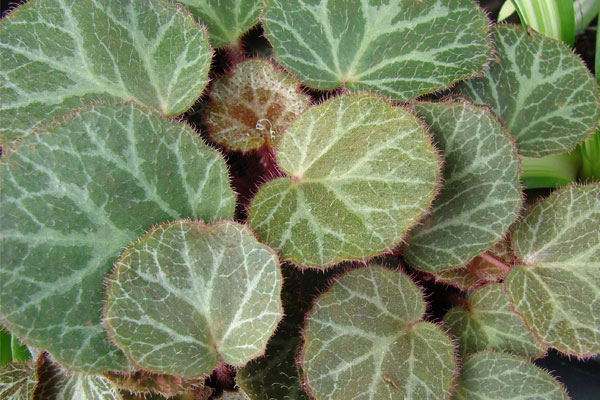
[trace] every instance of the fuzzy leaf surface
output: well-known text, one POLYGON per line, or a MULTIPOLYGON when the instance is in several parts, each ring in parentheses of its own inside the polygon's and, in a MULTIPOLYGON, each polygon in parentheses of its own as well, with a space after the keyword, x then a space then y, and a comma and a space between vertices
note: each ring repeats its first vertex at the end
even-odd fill
POLYGON ((305 342, 300 361, 305 374, 305 380, 313 396, 317 399, 381 399, 441 399, 449 397, 457 368, 453 344, 448 336, 436 325, 422 320, 425 312, 425 304, 421 290, 403 273, 372 265, 345 273, 337 279, 329 291, 319 297, 308 317, 304 332, 305 342))
POLYGON ((489 105, 499 117, 509 132, 516 140, 520 154, 524 156, 535 157, 566 152, 573 149, 594 131, 600 117, 600 94, 597 83, 581 60, 564 43, 547 37, 534 31, 526 32, 519 26, 505 25, 495 25, 492 35, 497 53, 496 60, 490 62, 482 77, 464 81, 458 85, 458 89, 476 102, 489 105))
POLYGON ((108 342, 100 319, 105 291, 103 282, 124 246, 134 242, 142 233, 156 223, 185 217, 210 221, 233 217, 235 198, 229 184, 226 164, 219 153, 205 145, 189 127, 162 118, 156 113, 127 105, 123 106, 95 106, 77 114, 71 119, 47 131, 31 135, 21 141, 17 149, 3 157, 0 167, 1 196, 0 213, 0 248, 2 255, 0 265, 0 315, 6 326, 27 344, 50 352, 55 359, 72 370, 93 373, 127 369, 127 363, 120 351, 108 342))
POLYGON ((4 146, 30 133, 33 128, 61 118, 84 104, 130 100, 152 107, 167 115, 177 115, 187 110, 201 94, 207 83, 209 66, 212 55, 206 33, 184 9, 160 0, 114 0, 92 1, 68 0, 33 0, 9 13, 0 23, 0 92, 0 144, 4 146))
POLYGON ((183 377, 198 377, 209 374, 216 366, 218 358, 233 366, 241 366, 264 352, 268 340, 282 317, 280 294, 282 281, 277 255, 268 247, 258 242, 245 226, 227 221, 208 226, 202 223, 184 220, 158 226, 124 252, 108 282, 108 297, 105 308, 104 322, 111 338, 136 366, 157 373, 167 373, 183 377))
POLYGON ((244 33, 259 22, 259 15, 263 8, 263 4, 262 0, 177 0, 177 2, 185 5, 191 12, 195 16, 199 18, 201 23, 207 26, 211 45, 214 47, 219 47, 235 45, 244 33))
POLYGON ((310 97, 300 91, 299 82, 284 71, 279 69, 266 60, 254 59, 237 64, 229 74, 218 79, 210 91, 211 101, 203 110, 204 116, 203 120, 207 127, 210 138, 230 150, 245 152, 261 148, 266 145, 273 147, 280 141, 281 136, 290 123, 310 105, 310 97))
POLYGON ((487 400, 491 399, 526 400, 542 399, 549 400, 568 400, 569 398, 564 388, 545 371, 533 364, 519 357, 507 354, 484 351, 472 355, 465 360, 457 381, 457 389, 453 398, 457 400, 487 400))
POLYGON ((455 81, 469 77, 481 71, 491 51, 487 35, 489 22, 482 11, 470 0, 429 0, 419 1, 405 0, 389 2, 370 0, 329 1, 325 0, 267 0, 262 19, 267 37, 273 46, 276 59, 295 74, 306 85, 319 89, 331 89, 343 86, 352 91, 371 91, 386 95, 397 101, 405 101, 425 93, 445 88, 455 81))
POLYGON ((476 256, 485 251, 500 240, 518 216, 522 202, 519 178, 520 172, 519 157, 511 140, 493 115, 483 108, 460 102, 452 103, 434 103, 425 102, 413 104, 417 115, 429 125, 437 144, 444 156, 444 166, 442 172, 444 183, 429 215, 409 233, 403 253, 408 263, 417 269, 429 272, 436 272, 464 266, 476 256))
POLYGON ((4 400, 32 400, 35 387, 37 383, 37 379, 36 372, 31 363, 18 363, 12 362, 0 368, 0 397, 4 400))
POLYGON ((425 129, 417 119, 403 108, 391 106, 381 98, 368 94, 340 96, 311 108, 300 116, 288 129, 276 151, 279 167, 291 177, 276 178, 262 186, 249 206, 248 223, 264 242, 279 250, 282 257, 302 266, 325 266, 344 260, 367 258, 386 251, 397 245, 410 227, 428 208, 436 191, 440 168, 438 158, 425 129))
POLYGON ((538 357, 544 354, 545 350, 536 340, 534 336, 527 328, 523 320, 511 309, 507 296, 504 292, 500 283, 492 283, 470 293, 467 299, 468 307, 458 306, 451 308, 443 319, 450 330, 459 340, 459 349, 462 355, 489 349, 507 352, 528 357, 538 357))
POLYGON ((514 308, 525 320, 530 329, 547 345, 567 354, 583 357, 600 353, 600 256, 600 183, 578 186, 570 186, 557 190, 546 199, 528 210, 515 228, 513 235, 513 244, 516 255, 524 263, 511 269, 505 281, 506 289, 514 308))

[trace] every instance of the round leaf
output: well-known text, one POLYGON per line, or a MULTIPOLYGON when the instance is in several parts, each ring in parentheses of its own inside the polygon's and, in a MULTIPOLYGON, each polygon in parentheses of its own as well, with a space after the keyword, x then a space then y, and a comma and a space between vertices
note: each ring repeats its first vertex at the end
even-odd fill
POLYGON ((310 97, 300 91, 298 82, 283 70, 277 70, 269 61, 254 59, 237 64, 229 75, 219 78, 214 84, 210 94, 212 102, 205 106, 203 120, 207 127, 210 138, 230 150, 245 152, 261 148, 266 145, 273 147, 280 141, 281 135, 294 119, 310 105, 310 97))
POLYGON ((570 186, 556 191, 543 201, 530 208, 516 226, 513 235, 513 244, 517 257, 523 261, 523 265, 512 268, 505 281, 506 289, 515 310, 523 317, 530 328, 544 343, 565 353, 583 357, 600 353, 600 245, 600 183, 580 186, 570 186))
POLYGON ((490 62, 482 77, 462 82, 457 88, 478 103, 487 104, 497 113, 504 125, 516 140, 520 154, 530 157, 537 157, 569 151, 594 131, 600 117, 600 94, 597 84, 581 60, 564 43, 547 37, 534 31, 526 32, 520 27, 508 25, 496 25, 492 33, 497 53, 497 60, 490 62))
POLYGON ((194 377, 210 374, 220 359, 229 364, 239 366, 264 353, 267 342, 282 316, 280 296, 282 278, 276 254, 268 247, 259 243, 245 226, 226 221, 211 226, 184 220, 156 227, 137 243, 128 248, 119 260, 108 284, 108 294, 104 321, 111 338, 125 353, 136 366, 153 372, 174 374, 183 377, 194 377))
POLYGON ((339 96, 305 112, 289 127, 275 153, 281 169, 291 177, 274 179, 262 186, 250 204, 248 222, 263 241, 280 251, 283 258, 303 266, 326 266, 343 260, 367 258, 389 250, 400 242, 410 226, 427 210, 435 193, 439 176, 439 160, 426 131, 417 119, 404 109, 392 106, 378 97, 366 94, 339 96))
POLYGON ((125 357, 107 341, 101 319, 104 291, 103 281, 124 246, 133 242, 155 223, 185 217, 209 221, 233 217, 235 198, 229 185, 226 165, 221 155, 204 144, 194 131, 185 125, 166 120, 152 112, 128 106, 94 106, 46 132, 40 132, 23 139, 15 150, 4 157, 0 166, 1 197, 0 212, 0 251, 0 316, 7 327, 28 344, 50 352, 55 359, 72 370, 94 373, 128 368, 125 357))
POLYGON ((537 399, 554 400, 568 400, 569 398, 563 387, 548 374, 540 368, 529 362, 518 357, 511 355, 486 351, 474 354, 466 359, 461 370, 460 376, 457 380, 457 389, 453 398, 457 400, 487 400, 492 399, 515 400, 537 399))
POLYGON ((382 400, 387 399, 441 399, 449 397, 457 368, 453 345, 450 339, 438 326, 422 320, 425 310, 425 304, 421 290, 403 273, 374 266, 349 271, 337 279, 329 291, 318 298, 305 326, 305 344, 300 356, 306 382, 313 396, 317 399, 343 400, 361 398, 382 400))
POLYGON ((413 105, 416 112, 430 127, 436 142, 443 152, 445 162, 442 173, 444 181, 440 194, 435 199, 430 215, 410 232, 403 254, 410 265, 420 270, 436 272, 464 266, 476 256, 484 252, 503 237, 510 226, 518 217, 522 201, 519 179, 520 171, 519 159, 514 145, 494 116, 485 109, 464 103, 432 103, 424 102, 413 105))
POLYGON ((484 13, 470 0, 430 0, 418 1, 406 0, 387 2, 373 0, 325 1, 303 0, 267 0, 262 19, 267 37, 273 46, 276 59, 296 74, 304 84, 319 89, 332 89, 341 86, 354 91, 368 90, 387 95, 395 100, 404 101, 426 93, 444 88, 458 80, 466 78, 482 70, 491 50, 487 33, 489 22, 484 13))
POLYGON ((167 115, 177 115, 187 110, 201 94, 207 83, 211 52, 205 31, 180 7, 157 0, 105 0, 101 1, 53 0, 32 0, 27 4, 19 7, 2 19, 0 26, 0 93, 3 100, 0 106, 0 144, 4 146, 29 133, 34 128, 60 118, 85 103, 110 102, 132 99, 141 104, 153 107, 167 115))

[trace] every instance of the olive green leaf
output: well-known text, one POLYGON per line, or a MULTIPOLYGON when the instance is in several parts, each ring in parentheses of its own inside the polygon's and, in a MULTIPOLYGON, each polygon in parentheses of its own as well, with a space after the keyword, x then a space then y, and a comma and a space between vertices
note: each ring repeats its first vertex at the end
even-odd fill
POLYGON ((434 324, 422 320, 426 307, 421 290, 403 273, 372 265, 347 272, 337 279, 329 291, 319 297, 308 317, 304 332, 305 342, 300 358, 305 375, 305 381, 315 399, 345 400, 360 399, 396 400, 413 399, 443 399, 449 397, 457 369, 453 343, 443 330, 434 324))
POLYGON ((444 167, 442 173, 444 183, 429 215, 409 233, 403 254, 410 265, 420 270, 436 272, 464 266, 476 256, 484 252, 503 237, 510 226, 518 217, 522 201, 521 196, 519 158, 513 143, 494 116, 485 109, 462 102, 448 103, 435 103, 423 102, 412 105, 418 114, 429 126, 444 157, 444 167))
POLYGON ((12 362, 0 368, 0 398, 4 400, 32 400, 37 381, 36 371, 32 363, 12 362))
POLYGON ((182 3, 190 10, 192 14, 199 18, 201 23, 207 25, 211 45, 214 47, 220 47, 234 45, 246 31, 259 22, 258 19, 263 7, 263 0, 175 0, 179 3, 182 3))
POLYGON ((155 113, 128 105, 124 106, 95 106, 76 114, 69 120, 44 132, 35 133, 22 140, 14 151, 4 156, 0 168, 1 197, 0 210, 0 252, 0 317, 7 327, 26 343, 47 351, 59 362, 72 370, 91 373, 128 369, 128 364, 120 351, 108 342, 101 320, 104 291, 103 282, 124 246, 133 242, 155 223, 186 217, 210 221, 233 217, 235 198, 229 185, 226 164, 219 153, 205 145, 193 130, 182 124, 166 120, 155 113))
POLYGON ((124 252, 108 282, 108 297, 105 308, 104 322, 111 338, 124 352, 136 366, 157 373, 166 373, 183 377, 199 377, 210 373, 216 367, 218 359, 235 366, 242 366, 252 359, 264 353, 266 345, 282 316, 280 293, 282 280, 277 256, 270 248, 258 242, 245 226, 227 221, 208 226, 200 222, 183 220, 156 227, 124 252))
POLYGON ((528 357, 541 357, 545 352, 545 348, 537 342, 535 337, 527 328, 524 322, 511 308, 507 296, 504 292, 500 283, 491 283, 470 293, 465 306, 457 306, 449 310, 443 318, 450 330, 459 340, 459 349, 462 355, 488 349, 507 352, 528 357))
POLYGON ((263 241, 278 250, 283 258, 300 265, 324 267, 344 260, 363 259, 385 252, 399 244, 407 231, 429 207, 437 187, 440 166, 437 154, 424 127, 416 118, 403 108, 390 106, 385 100, 373 95, 362 94, 338 96, 306 111, 288 128, 276 151, 279 166, 289 177, 278 178, 263 185, 249 205, 248 223, 263 241))
POLYGON ((569 151, 589 136, 594 131, 600 117, 600 93, 596 82, 581 60, 564 43, 547 37, 534 31, 526 32, 520 27, 509 25, 496 25, 493 30, 493 38, 497 52, 496 59, 488 65, 483 76, 460 83, 457 88, 476 102, 489 105, 497 114, 505 126, 516 140, 520 154, 530 157, 537 157, 569 151))
POLYGON ((470 0, 406 0, 387 2, 368 0, 329 1, 325 0, 266 0, 262 19, 267 37, 273 46, 276 59, 295 74, 306 85, 319 89, 332 89, 342 86, 353 91, 371 91, 387 95, 394 100, 405 101, 425 93, 447 87, 455 81, 469 77, 482 70, 491 50, 487 33, 489 22, 482 11, 470 0))
POLYGON ((253 59, 237 64, 230 73, 216 80, 210 92, 211 102, 207 104, 203 110, 203 120, 207 127, 210 138, 230 151, 248 151, 258 149, 266 145, 273 147, 279 142, 282 134, 292 121, 310 105, 310 97, 299 90, 299 82, 284 71, 277 68, 267 60, 253 59))
POLYGON ((600 255, 600 183, 577 186, 569 186, 556 191, 543 201, 530 208, 516 226, 513 235, 513 244, 516 256, 524 263, 511 269, 505 281, 506 289, 514 309, 523 317, 529 327, 543 343, 564 353, 584 357, 600 353, 600 255))
POLYGON ((468 356, 464 363, 457 381, 457 388, 453 399, 460 400, 487 400, 492 399, 515 400, 531 400, 535 399, 554 400, 568 400, 569 398, 564 388, 545 371, 526 360, 513 355, 484 351, 468 356))
POLYGON ((212 53, 205 32, 183 8, 158 0, 114 0, 92 1, 68 0, 32 0, 9 13, 0 23, 0 98, 0 145, 7 145, 30 133, 33 128, 61 118, 84 104, 130 100, 152 107, 167 115, 177 115, 187 110, 201 94, 206 85, 212 53))

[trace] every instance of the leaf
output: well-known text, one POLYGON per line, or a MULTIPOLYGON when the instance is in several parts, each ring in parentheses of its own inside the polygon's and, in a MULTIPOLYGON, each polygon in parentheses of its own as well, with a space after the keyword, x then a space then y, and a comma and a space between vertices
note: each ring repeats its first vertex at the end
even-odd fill
POLYGON ((30 363, 18 363, 12 362, 0 368, 0 397, 4 400, 29 400, 33 399, 33 393, 37 383, 36 371, 30 363))
POLYGON ((71 374, 64 370, 56 364, 42 358, 38 362, 38 371, 39 383, 35 391, 35 400, 122 400, 122 396, 111 384, 108 380, 100 376, 91 375, 71 374))
POLYGON ((528 357, 535 358, 542 356, 545 352, 545 348, 538 343, 533 334, 529 331, 521 318, 512 311, 507 296, 502 289, 502 284, 493 282, 469 294, 466 305, 453 307, 444 315, 444 320, 452 333, 458 338, 460 343, 459 350, 463 356, 467 354, 489 349, 507 352, 528 357))
POLYGON ((235 366, 242 366, 252 359, 264 353, 267 342, 282 317, 280 294, 282 280, 276 254, 268 247, 259 243, 245 226, 227 221, 208 226, 200 222, 178 221, 157 226, 137 243, 129 247, 120 258, 108 283, 108 297, 105 308, 104 322, 111 338, 125 353, 136 366, 157 373, 166 373, 184 377, 199 377, 210 373, 215 368, 218 359, 235 366))
POLYGON ((437 325, 422 320, 426 307, 421 290, 405 274, 372 265, 345 273, 337 279, 329 291, 318 298, 305 326, 305 343, 300 358, 305 374, 305 381, 316 399, 431 399, 441 399, 449 397, 457 369, 453 343, 437 325))
POLYGON ((239 151, 246 152, 260 148, 266 145, 273 147, 280 141, 281 136, 286 129, 310 104, 310 97, 300 91, 299 82, 284 71, 276 69, 274 65, 265 60, 253 59, 237 64, 229 74, 218 79, 214 84, 210 94, 212 101, 203 109, 204 119, 210 138, 230 151, 239 151))
POLYGON ((574 149, 576 145, 584 140, 594 131, 600 117, 600 95, 597 84, 581 60, 563 43, 549 38, 534 31, 527 33, 520 27, 509 25, 495 25, 493 31, 493 38, 497 53, 496 60, 490 63, 482 77, 464 81, 457 86, 460 92, 472 98, 475 102, 489 105, 498 116, 516 141, 521 156, 535 157, 566 152, 574 149))
POLYGON ((250 400, 250 396, 249 398, 243 391, 237 390, 239 391, 224 391, 222 396, 217 399, 221 400, 250 400))
POLYGON ((27 4, 19 7, 3 18, 0 27, 0 93, 3 100, 0 106, 0 145, 10 145, 36 128, 58 120, 84 104, 103 102, 112 103, 127 99, 155 108, 167 115, 177 115, 187 110, 201 94, 208 81, 208 71, 212 54, 205 31, 180 7, 157 0, 108 0, 88 2, 72 0, 32 0, 27 4))
POLYGON ((383 2, 374 0, 325 1, 287 0, 266 0, 262 20, 267 38, 273 46, 276 59, 284 66, 296 74, 301 81, 308 86, 319 89, 332 89, 342 86, 352 91, 372 91, 386 95, 397 101, 405 101, 426 93, 441 89, 481 71, 490 54, 490 46, 487 34, 489 22, 482 11, 470 0, 436 0, 383 2))
POLYGON ((186 391, 198 388, 203 388, 204 379, 200 378, 184 379, 175 376, 163 374, 153 374, 142 370, 138 370, 131 374, 123 374, 112 372, 104 373, 103 377, 109 380, 113 386, 123 391, 140 395, 145 396, 152 393, 159 393, 165 397, 169 398, 186 391))
POLYGON ((569 186, 556 191, 543 201, 529 209, 514 229, 513 244, 516 256, 524 263, 511 269, 505 281, 506 289, 514 309, 523 317, 529 327, 543 343, 564 353, 584 357, 600 353, 600 258, 600 184, 569 186))
POLYGON ((282 258, 303 266, 323 267, 344 260, 368 258, 391 249, 400 242, 409 228, 427 210, 435 193, 439 176, 439 162, 426 131, 419 121, 403 108, 392 106, 382 99, 373 95, 342 95, 311 108, 300 116, 288 129, 276 151, 279 166, 289 177, 275 179, 262 186, 250 204, 248 222, 260 239, 280 251, 282 258))
POLYGON ((235 199, 228 182, 227 169, 221 154, 205 145, 188 126, 163 119, 155 113, 128 105, 124 106, 94 106, 58 126, 23 139, 16 150, 3 157, 0 167, 1 195, 0 226, 0 316, 9 329, 27 344, 46 350, 58 361, 70 369, 92 374, 113 370, 126 370, 129 366, 120 351, 108 343, 101 320, 104 291, 103 280, 122 249, 157 222, 186 217, 209 221, 232 217, 235 199))
POLYGON ((177 0, 177 2, 185 5, 190 10, 192 14, 199 18, 201 22, 207 26, 211 44, 214 47, 230 46, 235 45, 242 35, 253 26, 257 24, 260 12, 262 11, 263 5, 262 0, 177 0))
POLYGON ((479 400, 498 399, 511 400, 534 399, 557 400, 568 400, 569 398, 563 387, 546 372, 528 361, 512 355, 486 351, 474 354, 467 358, 464 363, 459 377, 457 381, 457 389, 453 399, 460 400, 479 400))
POLYGON ((444 165, 442 173, 444 184, 434 202, 430 215, 409 233, 403 254, 410 265, 420 270, 435 272, 464 266, 476 256, 484 252, 502 238, 510 226, 518 217, 522 201, 519 179, 520 169, 518 156, 513 144, 493 115, 485 109, 465 103, 432 103, 425 102, 413 104, 417 114, 429 125, 434 137, 444 156, 444 165))

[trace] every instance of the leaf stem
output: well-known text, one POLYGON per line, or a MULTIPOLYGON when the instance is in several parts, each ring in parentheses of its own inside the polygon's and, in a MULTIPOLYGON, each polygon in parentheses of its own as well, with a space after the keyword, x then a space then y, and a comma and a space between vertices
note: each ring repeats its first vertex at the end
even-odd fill
POLYGON ((479 257, 493 265, 499 268, 504 272, 507 273, 510 269, 510 267, 504 263, 492 256, 487 253, 482 253, 484 254, 479 255, 479 257))

